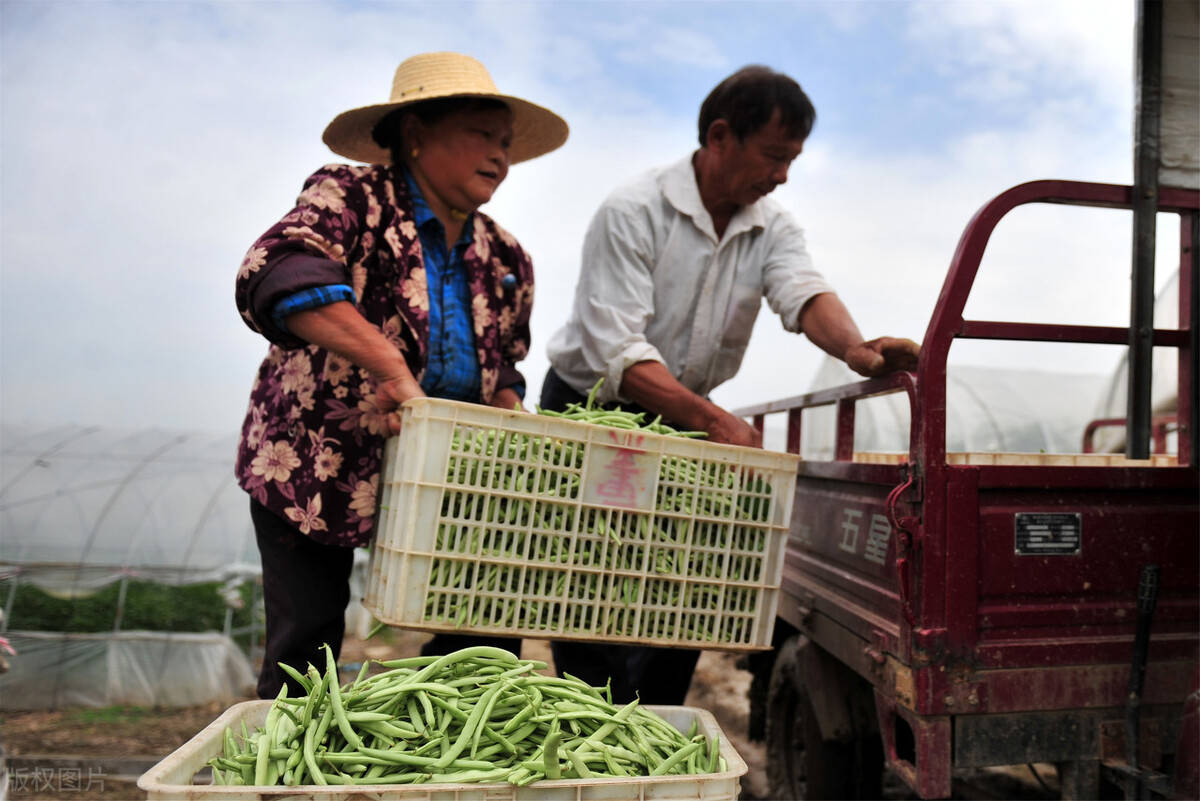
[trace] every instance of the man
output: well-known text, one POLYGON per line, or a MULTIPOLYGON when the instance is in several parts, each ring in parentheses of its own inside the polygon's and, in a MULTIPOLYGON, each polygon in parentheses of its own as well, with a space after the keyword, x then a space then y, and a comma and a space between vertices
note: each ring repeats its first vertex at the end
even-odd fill
MULTIPOLYGON (((761 447, 761 436, 751 425, 707 400, 712 389, 737 374, 763 297, 787 330, 806 335, 813 343, 866 377, 915 368, 920 347, 910 340, 887 337, 865 341, 843 303, 812 265, 800 227, 779 203, 765 196, 787 180, 788 168, 800 153, 815 120, 814 107, 795 80, 762 66, 747 66, 722 81, 702 103, 699 118, 700 149, 675 165, 651 171, 610 195, 593 218, 584 241, 581 272, 571 316, 547 348, 551 367, 542 386, 541 407, 555 411, 582 400, 597 380, 604 378, 597 400, 660 414, 676 428, 707 431, 711 441, 761 447)), ((555 641, 552 646, 557 669, 602 686, 611 676, 614 701, 628 701, 637 694, 643 703, 682 705, 699 651, 555 641)))

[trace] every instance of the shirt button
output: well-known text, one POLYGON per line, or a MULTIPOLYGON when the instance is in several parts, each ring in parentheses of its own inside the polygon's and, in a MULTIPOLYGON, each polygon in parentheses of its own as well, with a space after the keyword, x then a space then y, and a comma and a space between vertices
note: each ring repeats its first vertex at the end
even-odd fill
POLYGON ((516 276, 510 273, 503 276, 500 281, 501 286, 505 289, 511 289, 515 287, 517 283, 517 279, 516 276))

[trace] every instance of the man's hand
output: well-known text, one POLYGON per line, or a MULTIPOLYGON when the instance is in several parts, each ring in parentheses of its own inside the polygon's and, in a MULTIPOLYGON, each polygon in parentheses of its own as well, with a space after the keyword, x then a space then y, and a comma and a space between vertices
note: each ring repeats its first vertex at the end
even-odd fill
POLYGON ((656 361, 643 361, 630 366, 624 371, 621 387, 622 393, 644 408, 658 414, 675 425, 687 430, 707 432, 709 441, 751 447, 761 447, 762 435, 742 419, 731 414, 705 398, 699 396, 684 387, 667 369, 664 364, 656 361))
POLYGON ((425 397, 424 392, 411 374, 405 370, 406 374, 378 382, 376 393, 376 399, 379 409, 384 415, 383 419, 386 436, 393 436, 400 433, 401 427, 401 415, 398 408, 406 401, 416 397, 425 397))
POLYGON ((708 433, 708 441, 742 446, 762 448, 762 436, 760 432, 744 420, 718 408, 718 413, 705 428, 708 433))
POLYGON ((866 377, 874 377, 905 370, 912 370, 916 368, 920 351, 920 345, 910 339, 886 337, 882 337, 851 346, 845 353, 844 359, 847 365, 856 372, 866 377))

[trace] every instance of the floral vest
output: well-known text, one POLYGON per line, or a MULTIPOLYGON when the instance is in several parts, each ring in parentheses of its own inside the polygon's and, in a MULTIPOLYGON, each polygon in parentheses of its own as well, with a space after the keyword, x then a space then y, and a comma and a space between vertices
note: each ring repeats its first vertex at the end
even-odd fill
MULTIPOLYGON (((329 283, 345 283, 353 288, 358 310, 400 349, 418 382, 422 377, 428 346, 428 296, 422 251, 403 174, 389 166, 328 165, 309 177, 294 209, 268 231, 249 249, 238 275, 236 290, 237 305, 248 327, 274 340, 253 384, 234 469, 240 486, 259 502, 317 542, 353 547, 367 543, 372 534, 384 438, 371 375, 338 355, 279 333, 252 303, 253 287, 286 256, 299 253, 329 272, 329 283)), ((534 281, 531 261, 513 237, 480 212, 474 212, 473 242, 464 256, 471 294, 475 342, 481 370, 481 402, 488 403, 497 390, 521 380, 513 365, 527 354, 534 281), (511 273, 517 281, 506 286, 500 280, 511 273)), ((271 276, 272 286, 287 285, 289 275, 271 276)))

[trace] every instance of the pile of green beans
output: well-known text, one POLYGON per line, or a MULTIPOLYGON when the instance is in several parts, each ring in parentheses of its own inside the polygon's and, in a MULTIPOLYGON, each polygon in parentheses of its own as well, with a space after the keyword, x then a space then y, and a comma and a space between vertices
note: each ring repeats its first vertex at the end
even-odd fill
MULTIPOLYGON (((531 632, 584 633, 623 637, 653 636, 674 642, 747 642, 759 592, 736 592, 735 587, 761 586, 771 511, 772 488, 768 480, 739 465, 667 454, 661 456, 654 513, 581 504, 585 443, 555 437, 459 425, 453 434, 424 612, 425 622, 476 629, 494 627, 531 632), (734 614, 716 630, 694 616, 659 614, 665 610, 734 614), (572 609, 580 602, 609 608, 608 614, 572 609), (658 610, 653 627, 638 618, 639 610, 658 610)), ((679 432, 640 413, 596 408, 597 383, 584 404, 570 404, 564 412, 537 411, 564 419, 680 437, 705 436, 704 432, 679 432)))
POLYGON ((545 663, 519 659, 506 651, 485 646, 471 647, 442 657, 417 657, 376 662, 385 670, 368 676, 368 662, 353 682, 341 685, 331 650, 326 646, 326 670, 309 665, 306 675, 281 665, 306 690, 302 697, 288 698, 286 684, 270 708, 264 725, 250 732, 243 721, 240 735, 226 727, 222 754, 209 760, 216 785, 380 785, 387 784, 505 782, 522 786, 544 779, 582 779, 716 773, 727 769, 717 740, 698 732, 695 720, 686 735, 636 702, 615 706, 606 688, 595 688, 577 679, 541 675, 545 663))

